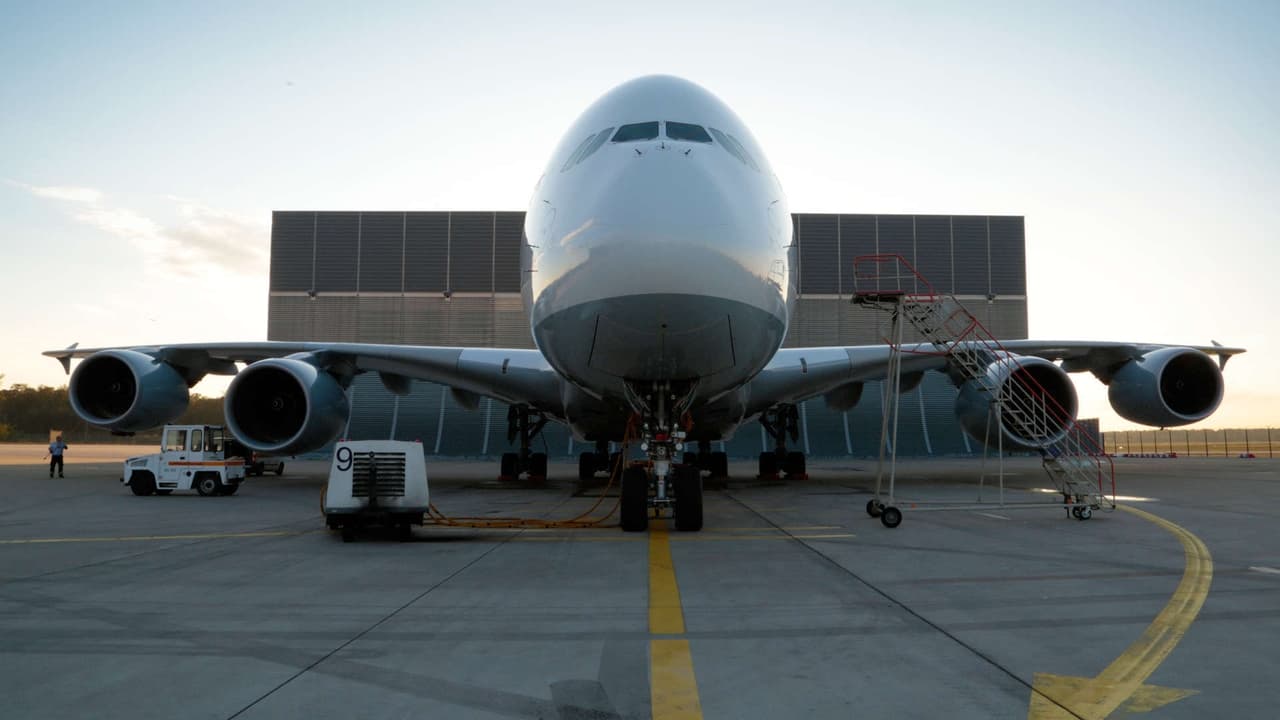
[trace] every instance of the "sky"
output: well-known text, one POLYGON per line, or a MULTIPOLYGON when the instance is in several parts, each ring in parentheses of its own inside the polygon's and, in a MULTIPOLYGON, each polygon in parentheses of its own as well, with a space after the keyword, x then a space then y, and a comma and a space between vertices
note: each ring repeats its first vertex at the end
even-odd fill
MULTIPOLYGON (((553 147, 578 113, 609 88, 640 74, 672 73, 702 84, 735 108, 764 147, 795 212, 1006 214, 1025 215, 1030 336, 1036 338, 1206 344, 1211 340, 1249 349, 1226 368, 1226 399, 1206 427, 1280 426, 1280 344, 1276 339, 1280 208, 1280 3, 1078 2, 1048 3, 652 2, 640 4, 540 3, 40 3, 0 1, 0 384, 62 384, 62 368, 39 352, 60 347, 265 339, 271 210, 523 210, 553 147)), ((1104 385, 1077 374, 1082 417, 1098 416, 1107 430, 1135 427, 1110 411, 1104 385)), ((195 391, 218 395, 226 382, 204 381, 195 391)))

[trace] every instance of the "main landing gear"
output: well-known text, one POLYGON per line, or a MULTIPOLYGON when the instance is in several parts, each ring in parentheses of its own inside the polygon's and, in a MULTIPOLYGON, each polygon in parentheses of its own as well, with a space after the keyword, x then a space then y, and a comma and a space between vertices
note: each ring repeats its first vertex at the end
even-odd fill
POLYGON ((665 509, 672 510, 676 531, 698 531, 703 527, 702 479, 700 469, 695 465, 675 461, 684 450, 687 427, 681 427, 680 422, 693 396, 695 385, 673 390, 671 382, 660 381, 646 384, 639 388, 628 384, 628 399, 640 415, 640 448, 648 458, 648 466, 636 465, 626 468, 622 475, 620 518, 622 529, 628 532, 640 532, 647 529, 650 507, 659 518, 665 509))
POLYGON ((683 464, 698 468, 700 472, 704 471, 708 473, 707 483, 714 487, 726 488, 728 479, 728 460, 727 453, 719 451, 711 452, 709 440, 698 440, 698 451, 685 451, 683 455, 683 464))
POLYGON ((583 451, 579 456, 578 476, 580 489, 585 489, 594 483, 596 474, 600 472, 608 472, 611 476, 620 460, 620 453, 616 452, 610 453, 609 440, 596 440, 596 451, 583 451))
POLYGON ((759 478, 763 480, 778 480, 781 471, 789 479, 802 480, 807 478, 806 459, 803 452, 787 450, 787 438, 794 444, 799 438, 799 412, 797 406, 783 404, 769 409, 761 414, 759 421, 769 436, 775 441, 776 447, 774 451, 762 452, 759 457, 759 478))
POLYGON ((547 473, 547 455, 543 453, 535 453, 531 451, 531 443, 541 432, 548 420, 542 413, 534 413, 524 406, 511 406, 508 411, 508 425, 507 438, 509 444, 514 442, 518 436, 520 443, 520 453, 504 453, 501 457, 499 479, 503 481, 516 481, 521 474, 526 474, 529 481, 537 483, 545 481, 547 473))

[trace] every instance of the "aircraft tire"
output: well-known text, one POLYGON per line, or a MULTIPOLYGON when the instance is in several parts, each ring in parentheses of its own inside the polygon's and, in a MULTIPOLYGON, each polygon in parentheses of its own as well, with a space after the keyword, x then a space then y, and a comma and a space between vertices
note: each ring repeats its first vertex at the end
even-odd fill
POLYGON ((710 462, 710 473, 713 478, 727 479, 728 475, 728 460, 727 453, 723 452, 712 452, 710 462))
POLYGON ((545 480, 547 476, 547 455, 544 453, 533 453, 529 459, 528 475, 531 480, 540 481, 545 480))
POLYGON ((703 526, 703 492, 701 475, 696 467, 687 466, 676 469, 675 486, 675 506, 674 510, 676 530, 684 532, 695 532, 701 530, 703 526))
POLYGON ((624 532, 642 532, 647 529, 648 519, 648 506, 649 484, 647 469, 639 467, 631 467, 623 471, 620 507, 620 523, 624 532))
POLYGON ((585 486, 593 480, 596 471, 597 459, 595 452, 582 452, 579 457, 578 472, 578 478, 581 484, 585 486))
POLYGON ((513 480, 518 476, 519 470, 519 456, 515 453, 505 453, 501 456, 500 467, 500 479, 509 480, 513 480))
POLYGON ((759 475, 760 479, 774 479, 778 474, 778 457, 776 453, 772 451, 760 453, 758 464, 759 475))
POLYGON ((798 477, 806 475, 806 459, 803 452, 795 451, 790 451, 785 457, 785 471, 788 476, 796 476, 798 477))

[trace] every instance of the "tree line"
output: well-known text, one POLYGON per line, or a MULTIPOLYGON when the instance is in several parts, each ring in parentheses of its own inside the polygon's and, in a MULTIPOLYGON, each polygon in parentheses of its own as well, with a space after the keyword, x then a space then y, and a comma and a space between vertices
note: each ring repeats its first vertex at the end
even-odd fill
MULTIPOLYGON (((0 441, 47 442, 51 430, 61 431, 68 442, 93 443, 126 442, 132 443, 159 442, 160 428, 140 433, 132 437, 113 436, 110 431, 93 427, 76 416, 69 403, 66 387, 15 385, 0 390, 0 441)), ((193 394, 186 412, 174 422, 181 424, 197 424, 224 425, 223 398, 193 394)))

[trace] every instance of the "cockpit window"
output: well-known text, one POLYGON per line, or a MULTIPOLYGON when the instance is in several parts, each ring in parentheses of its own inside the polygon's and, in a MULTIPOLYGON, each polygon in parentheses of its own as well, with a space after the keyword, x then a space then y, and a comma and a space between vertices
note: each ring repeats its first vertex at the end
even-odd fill
POLYGON ((712 141, 712 136, 707 135, 707 131, 704 131, 703 126, 695 126, 695 124, 685 123, 678 123, 673 120, 667 120, 667 136, 673 140, 686 140, 690 142, 708 142, 712 141))
POLYGON ((674 140, 687 141, 705 143, 711 143, 712 139, 703 127, 699 125, 672 121, 666 121, 666 134, 669 139, 674 140))
POLYGON ((560 172, 565 172, 584 160, 599 149, 609 138, 615 128, 609 127, 585 138, 577 147, 562 166, 560 172))
POLYGON ((709 128, 711 133, 722 147, 740 161, 754 170, 759 171, 759 167, 744 146, 733 136, 722 132, 715 128, 709 128))
POLYGON ((597 136, 595 135, 588 135, 577 147, 562 166, 561 172, 565 172, 571 167, 579 161, 585 149, 597 136))
POLYGON ((617 131, 612 138, 613 143, 656 139, 659 133, 659 121, 651 121, 649 122, 627 124, 619 127, 617 131))
POLYGON ((609 138, 614 128, 610 127, 599 132, 590 143, 582 151, 576 162, 580 163, 599 149, 609 138))

